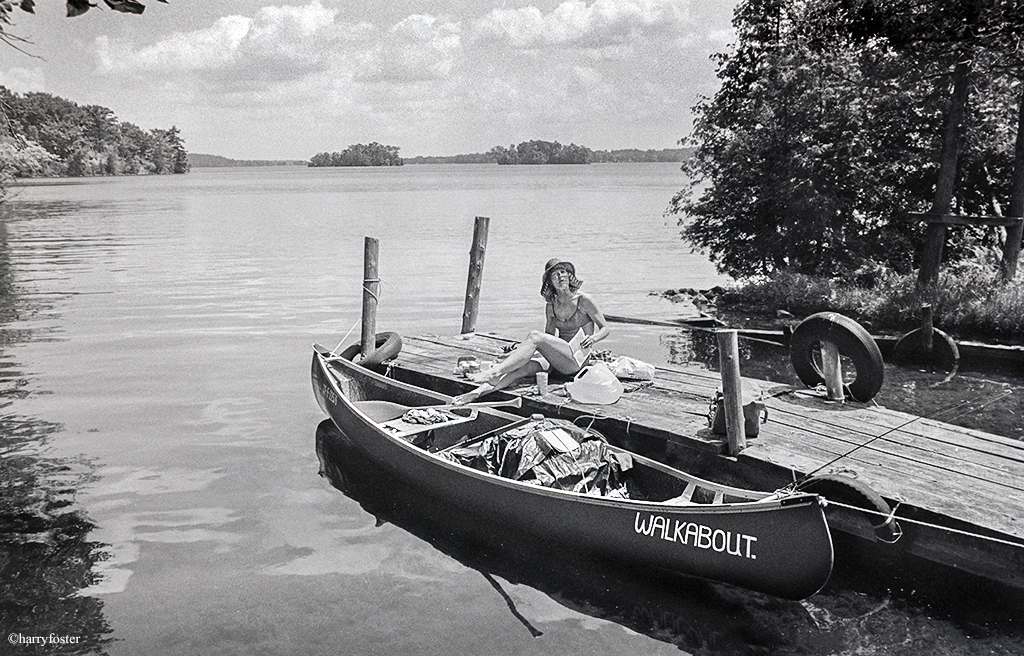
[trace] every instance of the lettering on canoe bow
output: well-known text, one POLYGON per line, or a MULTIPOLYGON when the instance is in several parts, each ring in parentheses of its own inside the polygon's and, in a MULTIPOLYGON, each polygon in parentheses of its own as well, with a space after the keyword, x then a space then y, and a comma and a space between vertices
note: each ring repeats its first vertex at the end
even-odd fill
POLYGON ((331 387, 325 382, 321 381, 319 385, 320 391, 323 396, 329 401, 331 405, 337 405, 339 400, 337 395, 331 387))
POLYGON ((734 556, 752 559, 757 557, 753 549, 758 537, 713 528, 708 526, 652 514, 642 519, 641 513, 637 512, 634 525, 635 533, 701 549, 708 549, 734 556))

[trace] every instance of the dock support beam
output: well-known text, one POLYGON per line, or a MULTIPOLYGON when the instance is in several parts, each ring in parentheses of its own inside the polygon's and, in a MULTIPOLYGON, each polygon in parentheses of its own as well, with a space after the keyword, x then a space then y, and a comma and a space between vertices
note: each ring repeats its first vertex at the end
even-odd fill
POLYGON ((380 281, 378 275, 378 263, 379 243, 377 239, 366 237, 364 243, 364 273, 362 298, 361 351, 361 355, 364 359, 375 350, 375 330, 376 312, 379 296, 380 281))
POLYGON ((470 254, 470 261, 461 333, 465 334, 474 332, 478 315, 480 291, 489 224, 489 218, 479 216, 475 218, 473 241, 470 254))
POLYGON ((728 455, 735 456, 746 447, 745 422, 743 410, 742 385, 740 374, 738 344, 738 334, 736 330, 727 329, 716 331, 719 350, 721 375, 724 400, 725 420, 728 445, 728 455))
POLYGON ((925 355, 931 355, 934 347, 934 333, 933 310, 931 304, 926 304, 921 307, 921 324, 922 350, 925 355))
POLYGON ((840 351, 834 342, 827 340, 822 340, 820 344, 822 364, 822 376, 825 382, 827 400, 841 402, 845 400, 843 385, 843 380, 840 351))

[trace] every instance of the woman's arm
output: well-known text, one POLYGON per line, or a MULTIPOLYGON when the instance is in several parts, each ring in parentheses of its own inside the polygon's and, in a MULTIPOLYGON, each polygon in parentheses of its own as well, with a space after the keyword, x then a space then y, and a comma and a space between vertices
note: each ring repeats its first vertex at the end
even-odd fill
POLYGON ((579 303, 579 307, 585 311, 594 324, 594 333, 582 340, 581 345, 585 348, 593 346, 596 342, 600 341, 607 337, 611 331, 603 314, 589 295, 580 292, 579 303))
POLYGON ((547 303, 545 307, 545 317, 546 321, 545 326, 545 333, 552 335, 557 335, 557 331, 555 323, 554 307, 552 303, 547 303))

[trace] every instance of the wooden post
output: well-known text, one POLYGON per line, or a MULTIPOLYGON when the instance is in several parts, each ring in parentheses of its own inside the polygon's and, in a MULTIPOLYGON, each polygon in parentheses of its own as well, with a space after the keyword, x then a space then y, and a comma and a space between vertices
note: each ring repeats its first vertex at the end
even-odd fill
POLYGON ((480 291, 489 224, 489 218, 479 216, 475 218, 473 241, 470 254, 470 261, 461 333, 465 334, 474 332, 478 315, 480 291))
POLYGON ((375 324, 380 285, 378 274, 378 261, 379 243, 377 239, 366 237, 364 243, 364 271, 362 305, 361 356, 365 358, 375 350, 375 324))
POLYGON ((836 344, 828 340, 822 340, 820 344, 822 367, 822 374, 825 381, 827 393, 826 399, 833 401, 844 402, 843 382, 840 353, 836 344))
POLYGON ((921 326, 922 348, 924 355, 930 355, 933 350, 934 327, 933 326, 933 309, 931 304, 926 304, 921 307, 921 326))
POLYGON ((717 330, 716 333, 719 350, 727 436, 729 455, 735 456, 746 447, 744 413, 743 415, 742 383, 740 375, 738 343, 738 334, 735 329, 717 330))

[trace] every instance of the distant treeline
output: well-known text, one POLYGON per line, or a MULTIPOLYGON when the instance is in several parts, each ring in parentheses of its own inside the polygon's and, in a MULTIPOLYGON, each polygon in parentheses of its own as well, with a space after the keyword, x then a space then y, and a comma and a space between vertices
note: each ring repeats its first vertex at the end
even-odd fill
POLYGON ((216 155, 191 153, 188 157, 189 162, 191 166, 196 168, 213 167, 251 167, 274 166, 297 165, 306 165, 307 161, 295 160, 240 160, 232 159, 216 155))
POLYGON ((320 153, 314 156, 309 162, 308 166, 312 167, 371 166, 401 166, 405 163, 399 155, 399 147, 385 145, 374 142, 369 144, 357 144, 351 145, 342 152, 320 153))
POLYGON ((182 173, 189 171, 188 155, 177 128, 144 130, 133 124, 119 121, 110 109, 94 105, 84 106, 43 92, 32 92, 21 95, 0 86, 0 162, 0 183, 4 177, 116 175, 182 173))
POLYGON ((504 148, 499 146, 486 153, 461 154, 450 156, 419 156, 406 159, 406 163, 413 164, 514 163, 591 163, 670 162, 682 162, 687 160, 693 152, 692 148, 652 150, 625 149, 608 151, 584 149, 585 153, 581 153, 578 146, 570 145, 569 152, 582 159, 589 157, 589 161, 573 161, 565 162, 565 152, 560 153, 562 160, 551 161, 545 153, 552 150, 551 146, 558 145, 563 152, 567 149, 554 141, 548 148, 535 146, 549 142, 525 142, 519 146, 504 148), (528 161, 521 161, 525 153, 528 161), (531 150, 530 143, 535 145, 531 150))

